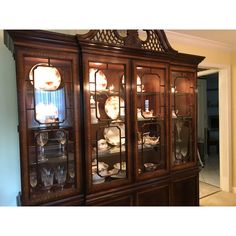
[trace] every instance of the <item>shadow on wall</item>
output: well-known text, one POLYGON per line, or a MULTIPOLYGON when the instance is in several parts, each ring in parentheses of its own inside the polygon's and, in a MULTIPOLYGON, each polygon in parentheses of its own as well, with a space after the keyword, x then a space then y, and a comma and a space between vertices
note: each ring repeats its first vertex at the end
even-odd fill
POLYGON ((20 170, 19 149, 19 145, 17 127, 18 122, 17 103, 16 87, 15 64, 14 59, 10 52, 4 44, 3 39, 3 30, 0 30, 0 112, 0 178, 0 206, 16 206, 16 197, 20 189, 20 170))

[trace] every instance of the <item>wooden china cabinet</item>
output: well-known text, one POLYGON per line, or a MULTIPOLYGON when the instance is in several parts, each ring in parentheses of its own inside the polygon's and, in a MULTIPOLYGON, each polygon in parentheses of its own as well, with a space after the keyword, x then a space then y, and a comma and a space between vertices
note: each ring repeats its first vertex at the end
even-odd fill
POLYGON ((5 43, 14 53, 16 63, 17 85, 19 112, 19 124, 22 190, 18 199, 21 205, 61 205, 140 206, 199 205, 198 168, 196 150, 196 78, 197 66, 205 57, 180 53, 172 49, 163 30, 94 30, 82 35, 69 35, 43 31, 16 31, 6 30, 5 35, 5 43))

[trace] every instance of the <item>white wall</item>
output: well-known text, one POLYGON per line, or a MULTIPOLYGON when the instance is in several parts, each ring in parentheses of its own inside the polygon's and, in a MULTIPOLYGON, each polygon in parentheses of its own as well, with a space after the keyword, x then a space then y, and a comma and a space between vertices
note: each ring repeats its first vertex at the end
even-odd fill
POLYGON ((15 64, 13 57, 11 53, 3 43, 3 30, 0 30, 0 206, 12 206, 16 205, 16 197, 20 189, 20 168, 19 151, 19 147, 17 127, 18 122, 17 111, 16 85, 15 68, 15 64))

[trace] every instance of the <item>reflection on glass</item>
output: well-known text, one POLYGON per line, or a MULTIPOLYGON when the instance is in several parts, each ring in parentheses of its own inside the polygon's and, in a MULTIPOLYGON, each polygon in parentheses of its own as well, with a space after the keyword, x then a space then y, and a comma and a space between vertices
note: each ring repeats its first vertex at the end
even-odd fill
POLYGON ((64 88, 54 91, 47 91, 35 90, 35 101, 36 105, 35 109, 36 113, 36 120, 37 120, 41 123, 48 123, 61 122, 66 119, 65 118, 65 93, 64 88))

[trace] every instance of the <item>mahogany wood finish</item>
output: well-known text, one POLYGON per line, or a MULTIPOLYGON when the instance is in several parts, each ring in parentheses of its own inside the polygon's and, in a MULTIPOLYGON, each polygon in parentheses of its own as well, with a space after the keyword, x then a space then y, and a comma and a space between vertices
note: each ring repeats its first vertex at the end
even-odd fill
POLYGON ((124 32, 117 30, 91 30, 87 34, 74 36, 38 30, 5 30, 4 37, 6 46, 13 52, 16 62, 17 86, 19 113, 19 120, 21 175, 22 190, 18 198, 19 205, 55 205, 120 206, 180 206, 199 205, 198 174, 198 167, 196 151, 196 78, 197 66, 205 57, 180 53, 171 47, 163 30, 128 30, 124 32), (73 154, 75 166, 75 182, 72 186, 69 182, 62 191, 55 190, 48 194, 41 189, 36 197, 32 194, 29 181, 30 166, 29 161, 32 155, 29 151, 32 141, 31 130, 28 126, 27 106, 29 98, 27 91, 26 77, 34 64, 41 63, 48 60, 56 63, 62 74, 67 87, 67 81, 73 81, 71 90, 66 89, 67 97, 71 99, 73 121, 69 128, 65 128, 68 133, 72 143, 68 148, 73 154), (119 109, 118 118, 111 118, 105 110, 107 99, 113 96, 119 98, 119 109), (114 122, 119 134, 120 140, 125 140, 120 146, 111 144, 105 134, 105 130, 114 127, 114 122), (105 74, 107 81, 106 89, 98 90, 97 79, 98 73, 105 74), (98 143, 100 139, 105 139, 109 147, 108 152, 99 152, 98 143), (125 169, 120 168, 118 174, 109 174, 116 168, 116 163, 125 162, 125 169), (107 169, 106 176, 102 177, 99 165, 105 163, 107 169), (151 144, 147 140, 160 136, 159 143, 151 144), (155 168, 150 170, 144 164, 154 164, 155 168), (146 112, 153 115, 148 118, 142 115, 146 112), (139 33, 146 35, 143 39, 139 33), (124 173, 118 179, 119 173, 124 173), (120 127, 124 127, 124 134, 120 127), (138 116, 138 108, 141 113, 138 116))
POLYGON ((18 127, 20 140, 21 184, 20 205, 59 205, 70 204, 74 205, 76 200, 77 205, 83 204, 83 195, 81 151, 81 139, 80 135, 81 131, 80 114, 81 105, 80 102, 80 83, 78 79, 79 75, 79 62, 77 44, 73 37, 41 31, 11 31, 5 31, 5 43, 13 52, 16 61, 18 105, 19 117, 19 125, 18 127), (35 113, 35 96, 36 91, 29 79, 29 73, 31 68, 39 63, 46 63, 49 61, 59 69, 62 79, 62 85, 64 87, 67 110, 67 116, 71 124, 63 125, 40 126, 39 124, 35 125, 34 119, 35 113), (54 177, 54 185, 50 193, 43 189, 43 184, 41 178, 41 173, 44 168, 55 169, 63 164, 69 165, 69 156, 67 160, 62 160, 54 158, 45 163, 33 162, 38 153, 37 149, 36 134, 39 132, 47 132, 52 141, 53 144, 46 150, 49 154, 54 146, 58 145, 54 137, 50 137, 60 129, 68 133, 68 139, 73 141, 67 146, 68 154, 72 152, 72 161, 76 170, 74 188, 71 183, 66 183, 63 192, 56 185, 55 174, 54 177), (30 185, 30 175, 32 167, 37 172, 37 186, 39 186, 39 190, 34 190, 30 185))

